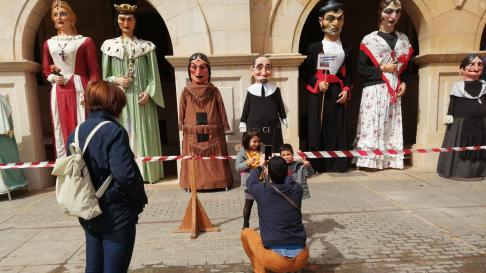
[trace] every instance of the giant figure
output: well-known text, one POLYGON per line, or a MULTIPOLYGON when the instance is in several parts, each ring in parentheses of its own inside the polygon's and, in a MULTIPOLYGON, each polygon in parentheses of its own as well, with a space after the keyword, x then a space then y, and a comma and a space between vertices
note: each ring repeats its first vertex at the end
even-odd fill
MULTIPOLYGON (((122 35, 116 38, 107 40, 103 43, 101 50, 103 54, 102 62, 103 74, 103 79, 114 83, 123 89, 127 97, 127 104, 122 113, 120 121, 129 134, 130 146, 136 156, 157 156, 162 155, 157 110, 157 105, 164 108, 164 102, 162 92, 158 66, 156 57, 155 46, 152 42, 139 39, 133 35, 136 23, 135 12, 138 7, 127 4, 115 5, 118 14, 117 19, 122 35)), ((140 163, 139 164, 144 181, 153 182, 159 181, 164 176, 162 163, 158 162, 140 163)))
POLYGON ((63 1, 54 1, 51 10, 51 17, 59 34, 47 40, 44 44, 42 62, 42 70, 43 74, 52 85, 50 100, 51 115, 54 138, 54 144, 57 158, 66 156, 66 143, 69 135, 79 123, 83 122, 86 117, 86 113, 83 100, 84 92, 89 82, 94 82, 100 79, 99 70, 96 53, 96 47, 92 39, 78 34, 75 25, 77 18, 75 14, 67 2, 63 1))

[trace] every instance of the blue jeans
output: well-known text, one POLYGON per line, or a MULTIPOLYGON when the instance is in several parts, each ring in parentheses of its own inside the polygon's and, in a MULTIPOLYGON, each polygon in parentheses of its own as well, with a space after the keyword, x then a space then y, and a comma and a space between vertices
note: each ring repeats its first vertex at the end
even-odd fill
POLYGON ((129 224, 119 230, 109 234, 102 234, 85 230, 86 240, 86 273, 126 273, 128 269, 132 255, 134 246, 136 231, 135 223, 129 224))

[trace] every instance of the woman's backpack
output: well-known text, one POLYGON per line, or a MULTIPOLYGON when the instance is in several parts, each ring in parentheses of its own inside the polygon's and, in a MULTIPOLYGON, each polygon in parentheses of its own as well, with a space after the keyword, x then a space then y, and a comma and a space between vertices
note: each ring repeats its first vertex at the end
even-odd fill
POLYGON ((94 218, 102 213, 97 200, 102 196, 110 184, 112 179, 112 174, 104 181, 100 188, 96 192, 92 182, 87 168, 83 158, 83 154, 87 147, 91 139, 98 130, 104 125, 111 121, 104 121, 97 125, 90 133, 87 138, 83 149, 79 148, 78 130, 80 125, 76 126, 74 142, 69 145, 71 155, 63 158, 58 158, 55 163, 52 175, 57 176, 56 183, 56 198, 59 204, 63 207, 66 214, 79 217, 88 220, 94 218))

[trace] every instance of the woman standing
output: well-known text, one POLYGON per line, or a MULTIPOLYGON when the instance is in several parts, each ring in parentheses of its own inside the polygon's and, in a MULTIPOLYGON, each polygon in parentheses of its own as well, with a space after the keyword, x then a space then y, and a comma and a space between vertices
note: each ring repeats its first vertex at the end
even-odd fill
POLYGON ((43 74, 52 85, 50 102, 53 132, 57 158, 62 157, 66 155, 66 142, 69 135, 79 123, 85 120, 86 114, 83 100, 84 90, 89 82, 93 82, 100 79, 99 68, 96 55, 96 47, 92 39, 78 34, 75 25, 77 19, 75 14, 67 2, 63 1, 54 1, 51 10, 51 17, 59 34, 49 39, 44 43, 42 63, 42 70, 43 74))
MULTIPOLYGON (((359 149, 369 150, 378 149, 390 149, 403 150, 403 144, 401 102, 401 97, 405 93, 406 85, 401 79, 401 74, 405 70, 413 51, 410 42, 405 34, 395 31, 395 27, 401 15, 402 9, 400 0, 380 0, 379 5, 379 30, 366 35, 363 39, 360 46, 360 54, 358 60, 358 73, 365 78, 358 121, 357 134, 354 145, 359 149)), ((403 169, 403 154, 374 156, 362 157, 357 160, 357 167, 363 167, 376 169, 391 168, 403 169)))
MULTIPOLYGON (((484 64, 480 56, 476 54, 470 54, 463 59, 459 67, 464 80, 457 82, 453 85, 446 120, 447 127, 443 142, 442 147, 458 147, 486 145, 486 82, 479 79, 483 71, 484 64)), ((480 150, 478 151, 470 151, 441 153, 439 157, 437 171, 440 176, 445 177, 471 178, 486 176, 486 150, 480 150)))
MULTIPOLYGON (((147 202, 147 197, 144 189, 143 180, 139 169, 134 159, 134 155, 129 145, 128 133, 117 121, 127 101, 124 92, 113 84, 103 81, 89 85, 86 94, 86 105, 90 113, 87 120, 79 126, 79 141, 80 147, 84 147, 89 134, 100 122, 111 121, 98 130, 85 149, 83 157, 86 163, 93 185, 97 191, 111 173, 113 180, 98 202, 103 214, 89 220, 78 218, 85 232, 86 242, 86 272, 114 272, 127 272, 130 262, 134 246, 138 217, 147 202)), ((69 136, 68 144, 73 143, 74 133, 69 136)))

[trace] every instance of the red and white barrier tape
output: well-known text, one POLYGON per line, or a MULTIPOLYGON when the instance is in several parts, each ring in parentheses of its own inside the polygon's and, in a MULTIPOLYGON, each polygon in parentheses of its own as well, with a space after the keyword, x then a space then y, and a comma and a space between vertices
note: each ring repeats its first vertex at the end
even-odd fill
MULTIPOLYGON (((301 157, 314 158, 334 158, 345 157, 349 158, 362 157, 366 157, 371 155, 386 156, 402 154, 405 155, 414 153, 418 153, 422 154, 427 153, 452 152, 486 150, 486 145, 482 146, 454 147, 445 148, 413 149, 394 150, 392 149, 386 150, 357 150, 335 151, 324 151, 302 152, 297 152, 297 155, 301 157)), ((191 159, 202 160, 223 160, 236 159, 236 156, 211 156, 207 157, 189 156, 155 156, 151 157, 137 157, 135 161, 144 162, 168 161, 177 160, 191 159)), ((35 168, 46 168, 53 167, 55 163, 54 161, 45 161, 43 162, 24 162, 0 164, 0 169, 35 168)))

